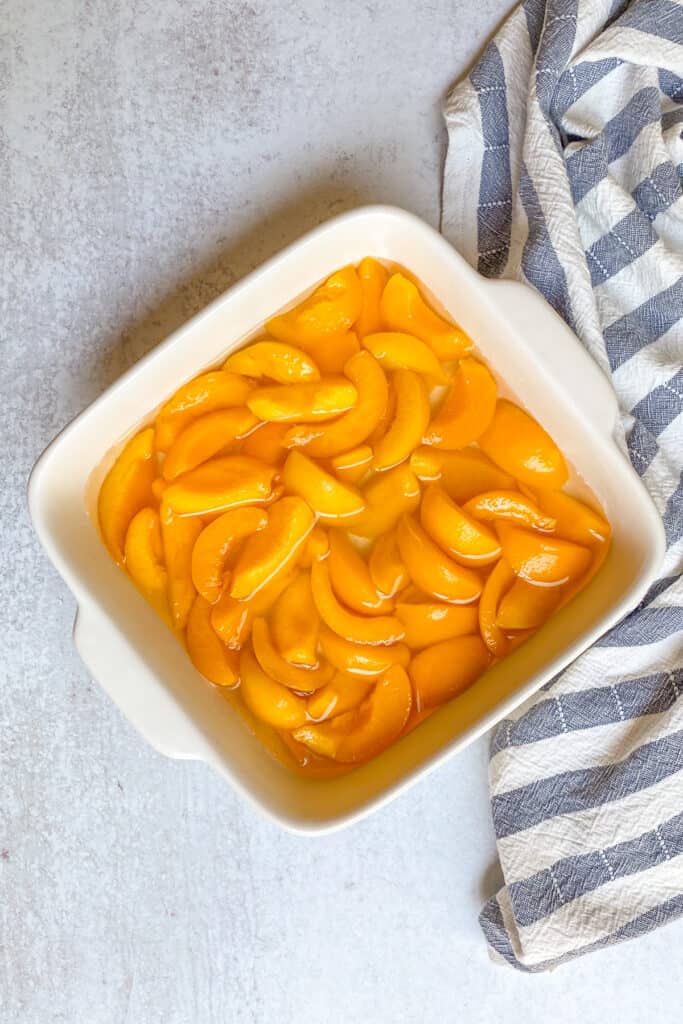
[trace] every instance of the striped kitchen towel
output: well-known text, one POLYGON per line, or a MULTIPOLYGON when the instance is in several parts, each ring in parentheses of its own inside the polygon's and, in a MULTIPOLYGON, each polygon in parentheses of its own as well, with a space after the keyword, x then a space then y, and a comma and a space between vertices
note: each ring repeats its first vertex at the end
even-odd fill
POLYGON ((621 441, 663 518, 669 545, 661 575, 640 606, 494 732, 490 764, 491 800, 504 886, 486 905, 479 919, 494 955, 525 971, 546 970, 576 955, 642 934, 683 914, 683 414, 683 3, 661 0, 526 0, 510 17, 466 79, 455 87, 444 104, 449 141, 443 188, 443 232, 483 275, 523 279, 538 289, 571 326, 612 381, 621 405, 621 441), (471 201, 478 181, 478 203, 471 201))

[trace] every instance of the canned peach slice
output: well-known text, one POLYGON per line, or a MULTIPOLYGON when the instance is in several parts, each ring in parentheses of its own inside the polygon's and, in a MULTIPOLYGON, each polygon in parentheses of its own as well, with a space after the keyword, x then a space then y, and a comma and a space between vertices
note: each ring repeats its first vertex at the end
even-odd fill
POLYGON ((416 373, 410 370, 400 369, 393 376, 392 385, 395 391, 396 401, 394 417, 388 427, 387 432, 375 443, 372 468, 376 470, 386 470, 392 468, 405 460, 420 441, 429 420, 430 410, 428 391, 422 378, 416 373))
POLYGON ((234 447, 238 439, 242 438, 257 425, 258 420, 245 406, 208 413, 191 422, 179 435, 170 447, 164 460, 162 471, 165 481, 171 481, 180 475, 189 471, 221 452, 225 452, 234 447))
POLYGON ((459 449, 471 444, 478 439, 491 423, 496 405, 497 388, 494 378, 484 364, 470 357, 461 360, 451 386, 441 407, 425 432, 424 443, 443 449, 459 449))
POLYGON ((243 547, 234 569, 229 594, 236 599, 243 600, 250 598, 277 576, 281 575, 296 562, 306 538, 314 526, 314 514, 301 497, 292 496, 283 498, 270 507, 268 514, 269 520, 265 528, 249 537, 243 547))
POLYGON ((327 561, 332 588, 341 601, 351 609, 361 614, 374 616, 390 612, 394 603, 387 597, 380 595, 370 575, 368 565, 346 535, 333 529, 329 538, 329 557, 327 561))
POLYGON ((263 504, 269 499, 277 472, 276 468, 254 459, 241 455, 231 455, 214 459, 176 479, 164 493, 164 499, 177 515, 199 515, 222 512, 230 508, 254 503, 263 504))
POLYGON ((402 638, 404 630, 398 619, 390 615, 380 615, 369 617, 351 612, 342 605, 335 596, 330 581, 328 566, 325 561, 317 561, 311 565, 311 583, 314 602, 321 618, 326 625, 344 639, 358 644, 385 645, 394 643, 402 638))
POLYGON ((192 579, 192 555, 195 544, 202 531, 202 521, 195 517, 180 517, 174 514, 171 508, 162 500, 160 510, 161 531, 163 543, 163 554, 168 575, 168 602, 175 627, 182 630, 185 626, 197 592, 192 579))
POLYGON ((349 410, 356 404, 358 396, 355 386, 345 377, 325 377, 319 381, 293 384, 256 387, 247 398, 248 408, 262 420, 280 422, 313 422, 332 419, 349 410))
POLYGON ((189 655, 196 669, 210 681, 221 686, 234 686, 239 677, 239 657, 237 653, 228 649, 217 636, 211 624, 211 605, 199 594, 195 600, 188 619, 186 631, 186 644, 189 655))
POLYGON ((501 468, 527 485, 553 489, 562 487, 568 478, 568 470, 563 456, 556 444, 535 419, 517 405, 505 399, 499 399, 491 423, 478 440, 481 449, 501 468))
POLYGON ((366 509, 357 516, 352 517, 346 525, 351 534, 368 539, 375 539, 393 528, 402 515, 416 509, 420 501, 420 488, 418 480, 408 464, 402 464, 372 479, 362 492, 366 505, 366 509))
POLYGON ((303 350, 292 345, 276 341, 264 340, 255 342, 246 347, 235 352, 225 362, 223 369, 249 377, 258 378, 266 377, 284 384, 319 380, 320 372, 312 358, 303 350))
POLYGON ((410 370, 430 378, 431 382, 438 384, 448 384, 449 377, 430 347, 412 334, 397 332, 381 332, 364 336, 362 344, 382 365, 387 370, 410 370))
POLYGON ((427 647, 421 651, 412 659, 409 671, 416 693, 417 706, 421 710, 434 707, 458 695, 471 686, 487 667, 490 661, 490 653, 479 635, 467 635, 445 640, 427 647))
POLYGON ((263 671, 252 651, 246 647, 240 654, 240 692, 247 706, 255 716, 277 728, 295 729, 303 725, 307 719, 305 699, 294 694, 289 688, 274 680, 263 671))
POLYGON ((409 577, 407 570, 401 558, 397 543, 395 529, 377 538, 373 545, 368 564, 370 576, 379 593, 387 597, 393 597, 408 583, 409 577))
POLYGON ((367 335, 382 330, 383 325, 380 309, 381 298, 388 279, 388 274, 385 268, 376 260, 370 257, 366 257, 360 263, 357 271, 361 286, 362 297, 361 310, 355 325, 358 336, 362 339, 367 335))
POLYGON ((476 599, 481 594, 482 584, 480 577, 470 569, 460 565, 447 555, 418 524, 412 516, 404 516, 398 524, 397 535, 399 551, 410 576, 414 583, 423 591, 447 602, 458 603, 467 603, 476 599))
POLYGON ((144 507, 153 504, 153 494, 152 487, 157 473, 154 449, 154 428, 148 428, 135 435, 126 445, 107 475, 99 492, 98 505, 98 518, 103 539, 116 563, 122 564, 124 560, 124 545, 126 533, 133 517, 144 507))
POLYGON ((577 579, 588 569, 592 556, 590 550, 585 547, 557 538, 521 529, 510 524, 502 522, 496 525, 501 542, 504 556, 516 574, 529 582, 552 584, 558 584, 577 579))
POLYGON ((454 605, 436 601, 423 601, 414 602, 404 601, 397 603, 395 613, 404 626, 405 631, 404 642, 414 650, 440 643, 458 636, 474 633, 478 628, 478 611, 476 605, 454 605))
POLYGON ((374 680, 347 673, 337 671, 332 681, 324 686, 309 698, 307 706, 308 714, 311 720, 318 722, 343 714, 357 707, 366 697, 374 684, 374 680))
POLYGON ((314 667, 318 662, 317 650, 320 620, 312 596, 309 573, 300 572, 276 600, 272 611, 271 624, 273 638, 281 656, 293 664, 314 667))
POLYGON ((243 406, 252 385, 240 375, 218 370, 202 374, 180 387, 161 409, 157 417, 155 438, 157 450, 167 452, 177 437, 194 419, 217 410, 235 406, 243 406))
POLYGON ((320 630, 320 644, 323 656, 340 671, 363 676, 377 676, 393 664, 408 665, 410 658, 410 651, 404 643, 397 643, 386 646, 351 642, 343 638, 322 624, 320 630))
POLYGON ((525 630, 538 628, 554 612, 563 596, 565 587, 559 586, 541 586, 529 583, 521 578, 516 578, 498 606, 495 620, 497 626, 504 630, 525 630))
POLYGON ((468 501, 463 507, 464 512, 482 521, 508 520, 540 530, 554 530, 557 520, 542 512, 533 502, 518 491, 504 490, 495 490, 481 493, 468 501))
POLYGON ((214 603, 218 600, 224 585, 229 560, 239 543, 247 537, 264 529, 268 523, 268 513, 262 509, 248 506, 229 510, 207 526, 201 529, 193 548, 191 560, 191 574, 194 585, 207 601, 214 603))
POLYGON ((503 596, 512 585, 515 578, 512 568, 505 558, 501 558, 496 565, 486 580, 479 604, 479 627, 482 638, 491 653, 496 657, 501 658, 509 652, 510 644, 503 631, 497 623, 498 608, 503 596))
POLYGON ((385 324, 393 330, 404 331, 413 334, 428 344, 439 359, 444 361, 457 359, 466 354, 472 347, 472 342, 462 329, 438 316, 423 299, 416 285, 401 273, 395 273, 389 279, 382 296, 380 304, 380 313, 385 324))
POLYGON ((279 340, 302 346, 337 335, 342 335, 350 329, 360 313, 362 302, 361 283, 354 267, 348 266, 334 273, 308 298, 293 309, 272 319, 265 324, 268 333, 279 340))
POLYGON ((125 567, 138 588, 149 602, 165 620, 169 622, 169 611, 167 597, 168 574, 164 562, 164 555, 159 516, 156 510, 149 508, 143 508, 133 517, 127 530, 125 542, 125 567))
POLYGON ((455 451, 440 450, 430 446, 423 446, 416 449, 410 457, 410 466, 421 481, 438 481, 451 498, 461 505, 483 491, 499 489, 511 489, 515 487, 515 479, 509 474, 504 472, 479 450, 474 448, 455 451))
POLYGON ((447 553, 458 562, 475 567, 490 564, 500 556, 501 546, 496 534, 484 524, 471 516, 453 502, 438 484, 430 484, 424 494, 420 512, 421 524, 430 537, 447 553))
POLYGON ((295 666, 282 657, 273 644, 269 627, 265 619, 260 617, 254 619, 251 636, 254 653, 261 667, 271 678, 294 690, 306 693, 311 693, 330 682, 335 672, 334 667, 326 663, 310 667, 295 666))
POLYGON ((363 511, 365 503, 360 493, 349 485, 342 482, 299 451, 293 449, 288 456, 284 466, 282 479, 286 489, 304 499, 313 510, 323 519, 329 521, 341 521, 363 511))

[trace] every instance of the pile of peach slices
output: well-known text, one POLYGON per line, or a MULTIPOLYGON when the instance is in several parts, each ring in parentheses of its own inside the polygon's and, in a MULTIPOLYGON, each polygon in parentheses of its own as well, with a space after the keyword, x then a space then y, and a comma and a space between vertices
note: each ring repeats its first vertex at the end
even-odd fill
POLYGON ((293 765, 302 769, 322 759, 349 766, 375 756, 525 640, 586 583, 606 555, 610 530, 602 515, 562 490, 569 476, 563 455, 544 429, 518 405, 498 396, 496 381, 462 330, 435 313, 406 273, 368 258, 334 273, 301 304, 265 323, 265 336, 234 352, 223 365, 184 384, 163 406, 152 424, 130 439, 107 476, 99 493, 99 523, 108 550, 184 644, 197 670, 215 685, 235 689, 251 715, 278 732, 293 765))

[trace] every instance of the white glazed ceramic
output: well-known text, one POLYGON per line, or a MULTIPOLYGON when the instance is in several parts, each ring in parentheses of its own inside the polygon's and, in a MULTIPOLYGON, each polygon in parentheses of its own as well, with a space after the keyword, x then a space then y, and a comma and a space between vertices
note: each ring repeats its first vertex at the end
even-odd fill
POLYGON ((172 757, 205 760, 272 819, 296 832, 316 833, 343 826, 376 809, 487 730, 563 668, 637 604, 654 578, 664 552, 664 530, 647 492, 611 437, 618 407, 612 389, 568 327, 536 293, 520 283, 488 281, 479 276, 438 233, 411 214, 392 207, 367 207, 339 216, 302 238, 220 297, 125 374, 52 442, 34 468, 29 487, 30 514, 46 551, 76 597, 78 609, 73 638, 85 664, 130 721, 156 749, 172 757), (219 692, 196 672, 182 648, 108 554, 98 536, 95 511, 98 488, 124 441, 152 418, 159 406, 180 384, 218 362, 261 328, 265 319, 296 300, 339 267, 368 255, 402 264, 422 281, 431 299, 472 335, 479 353, 503 379, 510 393, 542 423, 601 503, 613 527, 612 549, 592 584, 530 640, 380 757, 343 777, 322 781, 299 778, 272 757, 219 692))

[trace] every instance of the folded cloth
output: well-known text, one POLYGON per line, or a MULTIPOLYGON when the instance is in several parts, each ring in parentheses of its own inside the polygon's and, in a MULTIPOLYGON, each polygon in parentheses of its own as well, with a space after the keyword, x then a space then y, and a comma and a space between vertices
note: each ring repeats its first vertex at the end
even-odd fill
POLYGON ((663 517, 669 545, 661 575, 637 609, 494 731, 490 767, 492 813, 505 885, 485 906, 479 919, 494 956, 522 970, 543 971, 581 953, 644 933, 683 914, 683 459, 683 139, 683 5, 672 0, 528 0, 512 14, 464 82, 457 84, 444 103, 449 142, 444 177, 442 231, 483 275, 523 279, 539 290, 575 331, 613 383, 621 407, 620 441, 663 517))

